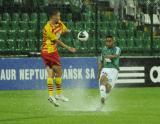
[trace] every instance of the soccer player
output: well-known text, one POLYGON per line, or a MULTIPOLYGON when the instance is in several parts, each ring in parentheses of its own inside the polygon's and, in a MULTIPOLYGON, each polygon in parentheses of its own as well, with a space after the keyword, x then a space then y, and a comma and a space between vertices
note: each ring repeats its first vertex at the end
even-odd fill
POLYGON ((61 41, 60 38, 61 34, 63 34, 70 31, 67 28, 60 19, 60 12, 57 10, 55 10, 51 12, 50 19, 44 27, 43 32, 43 42, 41 51, 41 55, 44 62, 45 63, 48 75, 47 81, 48 87, 49 96, 48 100, 53 104, 56 106, 59 106, 59 103, 56 101, 58 100, 64 101, 66 102, 70 100, 63 95, 62 94, 62 90, 61 86, 62 82, 62 69, 60 59, 57 48, 57 46, 61 46, 65 48, 69 51, 73 53, 77 51, 75 50, 77 49, 70 47, 61 41), (56 88, 56 95, 54 95, 53 90, 53 83, 55 80, 56 88))
POLYGON ((101 100, 101 105, 102 107, 105 103, 105 100, 108 95, 113 87, 114 87, 115 81, 117 80, 119 67, 119 58, 121 51, 122 50, 118 47, 114 45, 114 38, 111 36, 107 36, 105 40, 105 45, 102 49, 100 60, 98 66, 98 73, 99 85, 101 100))

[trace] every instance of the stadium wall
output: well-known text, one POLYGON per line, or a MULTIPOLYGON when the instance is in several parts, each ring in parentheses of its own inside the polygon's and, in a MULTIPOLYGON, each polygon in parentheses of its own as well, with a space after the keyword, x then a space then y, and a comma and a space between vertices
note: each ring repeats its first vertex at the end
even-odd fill
MULTIPOLYGON (((43 63, 41 59, 42 58, 1 58, 0 61, 0 90, 7 90, 30 89, 47 89, 45 81, 47 74, 43 63)), ((119 76, 118 79, 116 86, 159 86, 160 82, 160 57, 134 57, 130 56, 132 57, 121 57, 120 70, 119 76)), ((66 88, 75 87, 81 87, 94 88, 98 87, 98 82, 96 78, 97 76, 97 58, 95 57, 77 57, 79 58, 73 57, 65 57, 60 61, 62 61, 63 73, 63 81, 64 85, 62 85, 66 88)))

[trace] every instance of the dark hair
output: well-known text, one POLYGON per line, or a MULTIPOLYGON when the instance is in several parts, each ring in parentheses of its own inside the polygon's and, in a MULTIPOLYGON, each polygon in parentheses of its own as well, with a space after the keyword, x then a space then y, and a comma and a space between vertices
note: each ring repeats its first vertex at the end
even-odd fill
POLYGON ((107 35, 106 38, 112 38, 113 40, 113 36, 111 35, 107 35))
POLYGON ((51 17, 52 16, 57 15, 57 13, 61 12, 57 9, 54 9, 50 11, 49 16, 51 17))

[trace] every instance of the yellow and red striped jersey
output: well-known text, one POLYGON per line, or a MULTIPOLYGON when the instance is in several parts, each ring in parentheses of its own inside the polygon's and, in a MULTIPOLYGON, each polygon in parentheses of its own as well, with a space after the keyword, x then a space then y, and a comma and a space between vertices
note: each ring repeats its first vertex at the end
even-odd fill
POLYGON ((52 25, 54 24, 52 24, 48 21, 46 25, 44 26, 43 33, 43 37, 42 50, 41 48, 42 52, 52 53, 56 51, 57 49, 57 45, 54 41, 58 40, 60 38, 61 34, 65 33, 68 29, 67 28, 62 21, 59 21, 58 24, 52 25))

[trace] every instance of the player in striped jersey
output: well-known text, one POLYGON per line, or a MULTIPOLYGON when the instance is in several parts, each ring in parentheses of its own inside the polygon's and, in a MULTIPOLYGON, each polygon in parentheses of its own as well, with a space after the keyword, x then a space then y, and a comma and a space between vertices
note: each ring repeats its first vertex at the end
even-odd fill
POLYGON ((57 101, 57 100, 68 101, 68 98, 64 97, 64 96, 62 93, 61 85, 62 83, 62 69, 60 59, 57 48, 57 46, 61 46, 65 48, 69 51, 74 53, 77 50, 74 48, 70 47, 62 42, 60 39, 60 36, 65 33, 70 31, 67 28, 60 19, 60 12, 57 10, 55 10, 51 12, 50 19, 44 27, 43 32, 43 42, 41 51, 41 55, 44 62, 45 63, 48 75, 47 82, 48 86, 49 96, 48 100, 56 106, 59 106, 59 104, 57 101), (53 94, 53 80, 55 80, 56 88, 56 95, 53 94))
POLYGON ((106 39, 106 45, 102 48, 101 57, 100 57, 98 73, 99 85, 101 100, 101 104, 100 108, 105 104, 105 100, 107 96, 110 92, 112 88, 113 88, 118 76, 119 64, 119 58, 121 51, 122 50, 118 47, 114 45, 114 40, 112 36, 107 36, 106 39))

